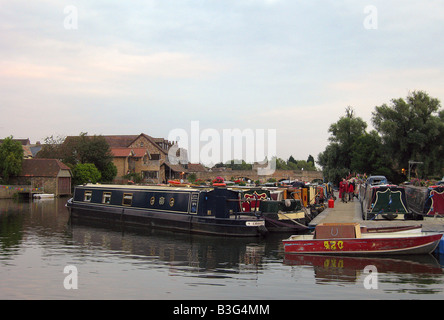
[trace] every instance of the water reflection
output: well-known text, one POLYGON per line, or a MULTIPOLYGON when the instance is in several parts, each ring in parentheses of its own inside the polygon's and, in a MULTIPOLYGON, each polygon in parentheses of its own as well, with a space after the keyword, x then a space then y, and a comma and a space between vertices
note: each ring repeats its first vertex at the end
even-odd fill
POLYGON ((142 231, 133 229, 129 230, 113 230, 97 224, 86 224, 82 221, 82 224, 76 223, 72 224, 71 228, 73 243, 85 247, 94 248, 100 250, 105 250, 110 254, 127 259, 140 268, 150 268, 154 260, 160 261, 167 265, 170 275, 193 276, 211 278, 228 278, 232 275, 244 272, 255 273, 260 272, 263 268, 263 259, 267 256, 277 256, 278 246, 272 243, 255 239, 238 239, 219 237, 194 235, 155 230, 142 231))
MULTIPOLYGON (((309 266, 313 268, 315 279, 320 283, 324 283, 332 281, 356 282, 362 278, 364 268, 371 265, 376 267, 378 273, 393 273, 399 276, 405 274, 411 275, 438 274, 443 274, 441 267, 435 257, 431 255, 413 256, 404 256, 385 258, 387 257, 375 257, 371 258, 361 257, 352 257, 309 255, 286 254, 284 258, 284 263, 293 266, 309 266)), ((414 278, 421 279, 421 277, 414 276, 414 278)))
POLYGON ((194 235, 156 230, 129 229, 94 223, 70 223, 68 211, 65 207, 67 198, 49 200, 27 201, 0 200, 0 297, 72 298, 149 299, 167 298, 250 299, 295 299, 382 298, 381 294, 387 293, 390 299, 420 297, 425 294, 443 298, 444 277, 440 265, 434 256, 422 256, 391 258, 363 258, 328 256, 294 255, 284 255, 282 241, 287 235, 276 235, 263 239, 254 238, 246 239, 194 235), (81 276, 80 289, 75 292, 63 289, 63 267, 69 264, 77 265, 81 276), (363 289, 364 268, 368 265, 375 265, 379 274, 380 291, 374 292, 363 289))

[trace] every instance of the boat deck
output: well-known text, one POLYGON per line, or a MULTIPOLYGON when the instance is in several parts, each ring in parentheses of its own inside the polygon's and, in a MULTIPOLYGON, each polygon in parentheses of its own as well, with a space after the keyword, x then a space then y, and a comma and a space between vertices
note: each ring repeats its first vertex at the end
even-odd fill
MULTIPOLYGON (((394 232, 392 233, 362 233, 360 237, 358 239, 379 239, 392 238, 415 237, 428 235, 431 233, 425 232, 413 232, 409 233, 401 232, 394 232)), ((322 240, 320 241, 327 240, 331 240, 329 239, 314 239, 312 234, 307 234, 305 235, 294 235, 287 239, 289 240, 322 240)), ((347 239, 347 238, 339 238, 335 239, 332 240, 338 240, 347 239)), ((356 239, 358 238, 348 238, 349 239, 356 239)))

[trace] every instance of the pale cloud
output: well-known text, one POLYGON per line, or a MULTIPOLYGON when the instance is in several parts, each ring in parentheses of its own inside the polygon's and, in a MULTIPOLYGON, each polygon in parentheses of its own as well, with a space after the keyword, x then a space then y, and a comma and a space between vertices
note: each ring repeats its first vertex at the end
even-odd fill
POLYGON ((366 30, 363 25, 365 17, 364 8, 371 3, 363 0, 317 1, 260 0, 193 1, 161 0, 122 2, 99 0, 69 2, 64 0, 48 0, 33 2, 22 0, 0 0, 2 8, 0 12, 0 138, 11 134, 36 140, 55 133, 63 135, 84 131, 94 134, 135 134, 143 132, 157 136, 167 136, 169 130, 178 127, 187 128, 191 120, 198 120, 206 127, 218 129, 229 128, 278 129, 278 157, 287 158, 291 155, 303 160, 310 154, 316 157, 328 142, 328 127, 342 116, 349 105, 370 125, 372 112, 375 106, 406 95, 413 90, 423 90, 443 101, 444 97, 444 48, 440 40, 444 31, 444 8, 439 0, 416 0, 372 1, 378 12, 378 29, 366 30), (78 30, 64 29, 64 7, 74 5, 78 10, 78 30))

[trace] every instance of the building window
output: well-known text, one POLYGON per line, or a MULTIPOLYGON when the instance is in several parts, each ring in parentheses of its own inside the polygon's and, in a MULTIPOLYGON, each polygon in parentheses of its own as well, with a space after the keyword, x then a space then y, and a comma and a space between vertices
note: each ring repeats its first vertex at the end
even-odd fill
POLYGON ((110 204, 111 200, 111 192, 104 192, 103 194, 102 203, 105 204, 110 204))
POLYGON ((147 179, 158 179, 159 176, 159 172, 157 171, 143 171, 144 178, 147 179))
POLYGON ((123 199, 122 204, 125 206, 131 206, 132 204, 133 194, 131 193, 124 193, 123 195, 123 199))
POLYGON ((91 202, 92 196, 92 191, 85 191, 84 196, 84 201, 87 202, 91 202))

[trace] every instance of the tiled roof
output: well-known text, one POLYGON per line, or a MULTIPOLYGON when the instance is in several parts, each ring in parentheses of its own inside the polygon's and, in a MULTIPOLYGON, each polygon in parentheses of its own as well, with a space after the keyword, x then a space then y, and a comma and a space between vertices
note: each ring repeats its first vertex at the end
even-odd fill
POLYGON ((196 164, 188 163, 188 172, 204 172, 208 170, 201 164, 200 163, 196 164))
POLYGON ((112 153, 114 157, 126 157, 133 156, 131 157, 141 158, 147 154, 148 154, 148 152, 146 148, 111 148, 111 153, 112 153))
POLYGON ((103 136, 110 146, 111 148, 115 148, 119 147, 121 148, 128 147, 133 141, 137 139, 140 135, 110 135, 108 136, 103 136))
POLYGON ((111 153, 112 153, 114 157, 127 157, 131 155, 131 148, 111 148, 111 153))
POLYGON ((35 177, 55 177, 59 174, 60 170, 70 170, 70 168, 57 159, 23 159, 22 166, 22 171, 20 176, 35 177))
POLYGON ((164 165, 170 169, 175 172, 181 172, 188 173, 188 170, 183 167, 182 165, 178 164, 172 164, 168 162, 164 162, 162 165, 162 166, 164 165))

